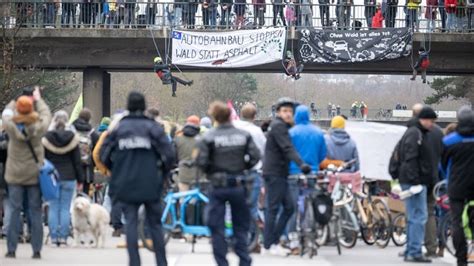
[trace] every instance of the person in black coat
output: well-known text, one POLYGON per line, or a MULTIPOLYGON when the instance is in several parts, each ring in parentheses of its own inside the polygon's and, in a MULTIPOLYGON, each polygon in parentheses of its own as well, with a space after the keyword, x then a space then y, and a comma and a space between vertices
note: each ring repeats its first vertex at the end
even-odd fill
POLYGON ((427 201, 427 187, 432 186, 434 182, 433 173, 438 164, 433 165, 432 155, 434 152, 427 137, 428 132, 433 128, 435 119, 438 117, 432 108, 428 107, 423 107, 418 115, 409 122, 409 126, 400 143, 400 168, 399 181, 403 190, 417 191, 418 192, 405 200, 406 214, 409 225, 407 233, 408 238, 407 247, 404 256, 406 262, 431 262, 431 260, 425 257, 422 253, 422 246, 425 235, 425 226, 428 218, 427 201))
POLYGON ((139 207, 144 204, 146 212, 146 217, 153 243, 157 265, 167 265, 163 233, 161 229, 161 207, 160 200, 164 176, 167 176, 175 160, 175 152, 169 140, 162 127, 155 121, 145 116, 146 105, 144 96, 137 92, 130 92, 128 99, 128 106, 129 114, 122 119, 117 127, 107 136, 100 150, 101 161, 111 170, 110 195, 113 201, 117 200, 123 204, 126 222, 126 235, 130 266, 140 265, 140 258, 138 250, 138 240, 137 229, 139 207))
POLYGON ((265 181, 265 189, 267 193, 268 203, 268 213, 265 219, 264 244, 264 248, 267 250, 271 248, 277 253, 279 248, 278 244, 279 239, 285 228, 287 223, 294 211, 294 204, 288 185, 287 181, 289 173, 289 164, 292 160, 302 169, 303 173, 309 173, 312 168, 304 163, 295 149, 291 141, 289 130, 293 122, 293 117, 294 103, 291 99, 285 98, 280 98, 276 104, 276 118, 271 122, 267 136, 267 140, 264 154, 263 165, 263 177, 265 181), (280 209, 283 205, 283 212, 277 220, 277 215, 280 209))
POLYGON ((71 130, 66 128, 66 124, 68 120, 68 114, 64 111, 58 111, 54 116, 50 129, 42 140, 42 143, 45 148, 45 158, 49 160, 54 165, 58 172, 60 183, 60 198, 49 201, 48 225, 50 232, 51 242, 58 246, 67 244, 67 239, 70 234, 70 209, 72 198, 76 188, 76 181, 79 186, 79 188, 84 181, 83 169, 81 163, 81 157, 79 149, 79 137, 71 130))
POLYGON ((466 202, 474 200, 474 180, 473 176, 474 170, 474 112, 468 107, 463 107, 458 113, 458 125, 455 132, 450 134, 443 139, 445 147, 442 161, 442 165, 448 175, 448 192, 450 203, 450 214, 452 219, 453 241, 456 250, 457 266, 467 266, 467 244, 462 225, 462 215, 466 202))
POLYGON ((84 177, 83 192, 88 195, 90 187, 94 180, 94 169, 95 165, 92 159, 92 153, 98 140, 100 136, 95 130, 90 123, 92 116, 91 110, 84 108, 79 114, 78 118, 72 123, 72 127, 75 132, 79 135, 80 139, 81 160, 82 168, 83 166, 84 177), (84 148, 84 146, 89 146, 88 148, 84 148))

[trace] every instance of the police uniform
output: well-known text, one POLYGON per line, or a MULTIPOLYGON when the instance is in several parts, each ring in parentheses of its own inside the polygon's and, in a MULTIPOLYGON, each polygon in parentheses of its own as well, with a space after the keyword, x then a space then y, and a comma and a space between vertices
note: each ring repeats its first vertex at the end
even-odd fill
POLYGON ((232 219, 233 235, 235 239, 234 249, 240 260, 240 265, 251 265, 251 259, 247 250, 247 240, 250 223, 250 213, 249 206, 247 202, 247 188, 249 182, 244 173, 258 163, 260 159, 260 153, 251 136, 245 131, 235 128, 231 123, 227 123, 209 131, 204 135, 198 145, 199 151, 196 161, 197 165, 205 172, 213 187, 210 196, 208 219, 208 225, 211 231, 213 251, 216 262, 220 266, 225 266, 229 265, 226 258, 227 250, 227 243, 225 239, 225 223, 224 219, 226 202, 230 203, 232 219))

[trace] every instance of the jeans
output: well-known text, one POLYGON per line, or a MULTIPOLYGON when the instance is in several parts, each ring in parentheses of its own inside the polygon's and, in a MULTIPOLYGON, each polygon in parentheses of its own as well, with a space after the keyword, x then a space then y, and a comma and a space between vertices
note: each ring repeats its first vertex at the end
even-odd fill
POLYGON ((182 8, 180 7, 175 7, 174 9, 174 13, 173 26, 179 26, 181 25, 182 17, 182 8))
POLYGON ((353 7, 349 6, 343 6, 341 5, 337 7, 339 12, 338 15, 338 24, 339 22, 338 28, 344 30, 349 30, 350 28, 351 9, 353 7))
POLYGON ((456 20, 456 16, 455 13, 448 13, 447 16, 447 30, 450 31, 454 31, 455 29, 456 20))
MULTIPOLYGON (((153 246, 156 262, 158 266, 166 266, 167 264, 164 238, 161 226, 161 206, 160 201, 156 201, 152 202, 144 202, 146 213, 146 225, 147 225, 153 242, 153 246)), ((126 237, 127 249, 129 256, 129 266, 139 266, 141 265, 138 247, 138 234, 137 230, 138 222, 138 212, 141 204, 120 202, 124 206, 126 222, 126 237)))
POLYGON ((230 16, 231 18, 232 5, 230 4, 222 4, 221 9, 221 17, 220 24, 221 26, 225 26, 227 28, 231 25, 230 16), (223 8, 226 7, 225 9, 223 8))
POLYGON ((265 23, 265 13, 264 6, 258 5, 254 5, 254 25, 263 26, 265 23))
POLYGON ((209 28, 214 29, 216 25, 217 15, 217 9, 215 8, 206 8, 208 9, 203 9, 203 23, 206 28, 209 28))
POLYGON ((467 9, 467 17, 468 15, 467 24, 467 28, 470 32, 472 29, 472 20, 474 13, 474 7, 472 7, 467 9))
POLYGON ((301 26, 304 27, 313 27, 312 18, 312 13, 308 13, 310 14, 301 14, 301 26))
POLYGON ((289 179, 288 182, 289 192, 291 196, 294 203, 294 207, 295 211, 291 217, 288 222, 288 233, 292 233, 297 231, 296 220, 297 213, 298 207, 298 200, 300 193, 299 185, 297 179, 289 179))
POLYGON ((465 201, 463 200, 458 200, 450 199, 450 213, 452 221, 452 229, 453 243, 456 251, 455 255, 456 255, 458 265, 467 265, 467 245, 463 227, 462 224, 462 214, 464 209, 465 201))
POLYGON ((407 10, 408 14, 408 27, 414 30, 415 28, 418 29, 417 16, 417 9, 409 9, 407 10))
POLYGON ((135 21, 135 4, 133 3, 127 3, 129 4, 125 4, 125 14, 124 18, 125 22, 124 24, 127 26, 135 27, 136 22, 135 21))
POLYGON ((465 17, 456 17, 456 30, 458 31, 462 31, 464 28, 464 23, 465 17))
POLYGON ((74 28, 76 25, 76 4, 70 3, 63 3, 62 6, 61 22, 62 26, 64 26, 69 27, 70 25, 71 20, 72 20, 72 24, 74 28))
POLYGON ((234 250, 240 260, 239 266, 250 266, 252 261, 247 249, 247 240, 249 228, 250 214, 249 208, 246 202, 246 193, 244 187, 225 187, 223 188, 214 188, 209 197, 208 216, 208 225, 211 231, 212 243, 214 257, 218 266, 228 266, 229 264, 226 258, 228 248, 228 244, 225 238, 225 217, 226 201, 230 204, 231 210, 233 234, 233 237, 235 241, 234 250))
POLYGON ((321 5, 319 6, 321 21, 321 23, 323 27, 328 27, 330 26, 329 19, 330 15, 329 10, 329 5, 321 5))
POLYGON ((265 219, 264 240, 264 248, 269 249, 271 245, 278 243, 280 237, 283 233, 288 222, 295 210, 295 204, 288 185, 286 177, 273 177, 265 177, 265 185, 267 205, 267 211, 265 219), (281 206, 283 206, 283 210, 277 221, 277 215, 279 212, 281 206))
POLYGON ((368 28, 369 29, 373 28, 372 27, 372 20, 373 16, 368 16, 367 18, 366 16, 366 20, 368 28))
POLYGON ((253 170, 250 174, 253 178, 254 181, 252 190, 250 193, 250 205, 251 203, 250 210, 251 216, 254 220, 258 219, 258 201, 262 184, 262 179, 261 175, 257 172, 253 170))
POLYGON ((385 18, 386 26, 387 28, 391 28, 395 27, 396 16, 397 14, 397 6, 387 6, 385 18))
MULTIPOLYGON (((425 235, 425 225, 427 221, 428 217, 427 208, 427 189, 424 185, 421 192, 410 197, 405 200, 405 204, 407 220, 407 246, 405 252, 405 256, 408 256, 417 258, 422 256, 422 247, 425 235)), ((405 184, 401 184, 402 189, 405 190, 409 189, 412 185, 405 184)))
POLYGON ((442 27, 443 33, 446 29, 446 24, 447 14, 445 8, 444 9, 445 2, 444 0, 440 0, 438 4, 439 4, 438 10, 439 9, 440 18, 442 25, 442 27))
POLYGON ((71 218, 70 209, 72 200, 76 185, 76 181, 60 181, 60 195, 59 199, 49 201, 48 226, 49 226, 50 234, 53 243, 60 239, 65 240, 68 238, 70 231, 70 226, 71 218))
POLYGON ((41 193, 39 185, 26 186, 18 185, 8 185, 9 201, 9 207, 11 211, 11 217, 7 234, 7 246, 8 252, 16 252, 19 236, 19 228, 11 225, 15 225, 20 223, 20 214, 23 203, 23 198, 26 192, 28 200, 27 204, 29 209, 29 213, 31 216, 31 244, 34 252, 40 252, 42 247, 43 232, 42 221, 42 214, 41 203, 42 205, 41 193))
POLYGON ((54 26, 55 23, 54 23, 56 12, 55 4, 53 3, 46 3, 46 7, 44 15, 45 18, 44 21, 45 26, 54 26))

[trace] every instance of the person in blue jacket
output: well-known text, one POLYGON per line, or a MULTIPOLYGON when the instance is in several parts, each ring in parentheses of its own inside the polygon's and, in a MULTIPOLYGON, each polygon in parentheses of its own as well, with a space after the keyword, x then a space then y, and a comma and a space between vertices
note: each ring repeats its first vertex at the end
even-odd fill
MULTIPOLYGON (((318 172, 320 163, 326 158, 326 144, 323 132, 316 126, 310 122, 310 111, 308 107, 304 105, 301 105, 296 108, 294 119, 295 121, 295 125, 289 132, 293 145, 303 161, 311 167, 312 172, 318 172)), ((293 197, 295 205, 295 210, 298 210, 297 204, 300 193, 300 191, 297 178, 302 172, 295 162, 290 162, 290 176, 288 180, 290 191, 293 197)), ((288 224, 288 229, 290 241, 290 248, 292 249, 292 253, 296 254, 300 253, 297 247, 299 243, 296 236, 296 213, 294 213, 288 224)))
POLYGON ((341 116, 337 116, 332 119, 331 123, 331 127, 325 137, 325 139, 327 146, 327 158, 331 160, 338 160, 346 162, 350 161, 354 159, 357 161, 351 167, 345 171, 347 172, 355 172, 359 171, 360 166, 357 147, 355 142, 345 130, 345 118, 341 116))

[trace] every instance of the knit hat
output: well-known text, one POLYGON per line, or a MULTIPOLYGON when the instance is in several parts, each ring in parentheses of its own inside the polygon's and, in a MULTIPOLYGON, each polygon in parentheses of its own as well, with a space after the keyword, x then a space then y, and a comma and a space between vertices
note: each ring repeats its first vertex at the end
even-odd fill
POLYGON ((210 128, 212 127, 212 120, 208 117, 203 117, 200 122, 200 125, 204 127, 209 129, 210 128))
POLYGON ((341 116, 337 116, 333 118, 331 122, 331 128, 340 129, 344 129, 345 127, 345 119, 341 116))
POLYGON ((198 116, 194 115, 187 117, 186 124, 188 124, 198 126, 200 125, 200 120, 198 116))
POLYGON ((146 104, 144 95, 138 92, 131 92, 128 97, 127 109, 128 109, 130 113, 135 112, 140 112, 138 111, 144 112, 146 109, 146 104))
POLYGON ((112 120, 108 117, 103 117, 100 123, 100 124, 107 125, 107 126, 110 125, 111 121, 112 120))
POLYGON ((16 109, 19 114, 21 114, 26 115, 31 113, 32 111, 33 113, 33 101, 31 97, 27 96, 20 96, 16 102, 16 109))
POLYGON ((418 118, 421 119, 437 119, 437 115, 434 110, 430 107, 426 106, 427 107, 423 107, 423 108, 418 115, 418 118))

